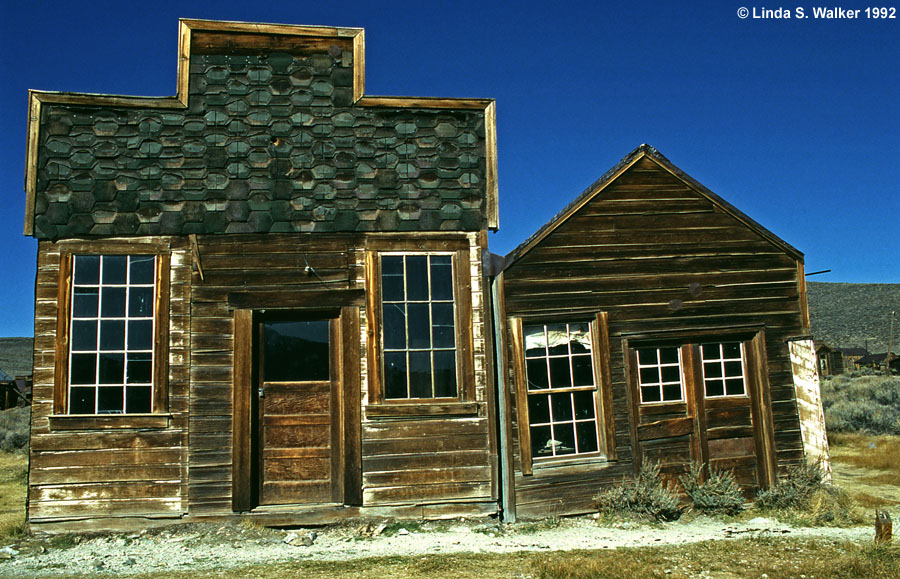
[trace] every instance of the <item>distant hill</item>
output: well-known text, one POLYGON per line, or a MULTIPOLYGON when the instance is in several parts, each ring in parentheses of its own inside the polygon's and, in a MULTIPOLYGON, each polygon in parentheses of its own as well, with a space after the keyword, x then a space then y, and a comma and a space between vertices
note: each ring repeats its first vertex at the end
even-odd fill
POLYGON ((23 376, 32 374, 33 344, 33 338, 16 337, 11 338, 0 338, 0 369, 11 377, 23 376))
POLYGON ((900 284, 867 284, 807 282, 812 335, 817 339, 823 340, 833 347, 865 347, 868 338, 868 350, 872 353, 887 352, 892 311, 896 312, 894 318, 893 352, 900 352, 900 284))

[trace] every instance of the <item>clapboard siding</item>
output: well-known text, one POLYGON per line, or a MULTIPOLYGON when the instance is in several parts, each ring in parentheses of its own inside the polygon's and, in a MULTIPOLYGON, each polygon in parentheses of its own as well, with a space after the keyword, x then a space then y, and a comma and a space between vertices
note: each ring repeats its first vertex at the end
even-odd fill
MULTIPOLYGON (((602 191, 586 200, 507 258, 503 281, 505 314, 527 323, 560 320, 590 320, 598 312, 608 312, 610 369, 617 462, 589 462, 576 468, 534 461, 533 474, 522 476, 519 441, 515 396, 511 396, 515 461, 515 504, 520 517, 583 512, 593 509, 590 499, 602 485, 611 484, 633 470, 634 442, 625 353, 628 336, 661 332, 715 335, 718 330, 736 326, 764 328, 775 450, 779 466, 796 459, 801 446, 786 339, 802 334, 798 259, 724 206, 647 155, 604 184, 602 191)), ((663 462, 663 470, 675 475, 691 460, 691 435, 681 433, 685 405, 640 406, 642 455, 663 462)), ((715 450, 726 454, 714 457, 716 466, 733 468, 742 480, 756 489, 755 457, 731 456, 754 428, 749 405, 735 408, 706 407, 706 430, 715 450)), ((524 388, 523 378, 515 375, 513 348, 508 349, 510 378, 515 388, 524 388)))
POLYGON ((168 307, 168 371, 167 382, 168 426, 161 428, 116 427, 116 416, 105 428, 51 429, 49 416, 53 415, 57 333, 57 297, 59 293, 61 251, 104 254, 104 248, 121 243, 121 239, 94 240, 42 241, 38 244, 38 258, 35 339, 35 378, 29 485, 29 520, 35 524, 48 519, 134 515, 179 516, 185 512, 188 377, 190 361, 190 259, 186 241, 176 238, 139 238, 128 240, 135 253, 143 253, 142 243, 165 244, 170 257, 168 307))

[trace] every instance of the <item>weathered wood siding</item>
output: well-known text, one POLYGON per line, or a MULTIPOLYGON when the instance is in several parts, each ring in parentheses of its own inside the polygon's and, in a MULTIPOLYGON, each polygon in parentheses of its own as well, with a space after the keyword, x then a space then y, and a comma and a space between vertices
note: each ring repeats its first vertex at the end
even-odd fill
MULTIPOLYGON (((189 512, 193 514, 232 513, 232 393, 234 352, 233 315, 228 303, 237 294, 277 300, 279 296, 291 296, 294 303, 307 293, 315 299, 329 289, 364 289, 366 238, 362 236, 333 234, 270 234, 258 235, 201 236, 198 243, 205 280, 194 274, 191 339, 194 346, 191 376, 190 473, 189 512), (308 262, 320 277, 303 273, 308 262)), ((486 405, 486 375, 484 319, 479 234, 469 234, 471 259, 473 318, 475 350, 477 416, 364 417, 362 425, 362 506, 410 505, 456 501, 482 502, 492 500, 489 426, 486 405)), ((360 389, 356 401, 364 406, 368 400, 365 315, 360 315, 360 389)))
MULTIPOLYGON (((60 248, 77 243, 80 253, 103 253, 104 245, 118 240, 51 242, 39 242, 36 290, 34 381, 31 434, 28 515, 31 523, 82 518, 137 516, 180 516, 185 511, 186 451, 188 419, 188 386, 190 355, 189 332, 190 318, 190 256, 184 241, 173 237, 170 242, 168 353, 168 427, 147 428, 128 424, 128 416, 112 416, 107 424, 51 430, 50 421, 54 411, 54 371, 56 364, 58 296, 60 292, 60 248)), ((129 239, 137 254, 148 238, 129 239)))
MULTIPOLYGON (((535 460, 534 475, 521 475, 518 424, 513 410, 516 502, 519 516, 588 511, 591 497, 602 485, 614 483, 633 468, 632 414, 626 370, 624 335, 661 332, 705 332, 715 336, 717 328, 763 326, 778 465, 784 465, 803 456, 786 339, 803 331, 797 260, 648 157, 638 161, 522 255, 504 271, 506 316, 522 318, 523 323, 563 319, 590 319, 597 311, 609 313, 611 386, 614 405, 616 461, 554 468, 535 460)), ((749 413, 730 413, 707 408, 710 429, 750 426, 749 413)), ((672 437, 653 441, 660 453, 689 457, 689 437, 672 437)), ((507 370, 514 388, 526 387, 511 363, 507 370)))
MULTIPOLYGON (((475 413, 461 416, 434 414, 392 418, 364 413, 362 429, 363 506, 414 504, 421 505, 448 503, 483 503, 486 511, 497 512, 495 482, 499 476, 496 467, 496 451, 491 433, 493 426, 488 410, 488 363, 486 355, 487 326, 481 257, 482 243, 479 234, 468 234, 469 246, 469 269, 471 290, 475 383, 475 413)), ((368 402, 365 376, 363 381, 363 400, 368 402)), ((451 507, 444 514, 454 514, 451 507)), ((368 333, 363 326, 363 336, 368 333)))
POLYGON ((353 236, 293 234, 198 236, 198 246, 204 279, 196 271, 193 279, 191 342, 194 348, 192 359, 189 453, 189 512, 193 514, 232 513, 232 460, 234 332, 233 309, 229 304, 229 294, 240 293, 262 299, 292 299, 293 303, 301 303, 304 292, 317 298, 324 290, 353 288, 361 274, 355 272, 359 240, 353 236), (314 268, 319 277, 305 273, 306 264, 314 268))

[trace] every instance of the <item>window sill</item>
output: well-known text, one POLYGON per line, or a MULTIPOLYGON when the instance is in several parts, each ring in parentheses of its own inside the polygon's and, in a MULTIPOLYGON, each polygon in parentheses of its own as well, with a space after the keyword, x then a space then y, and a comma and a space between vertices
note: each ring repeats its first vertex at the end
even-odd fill
POLYGON ((601 466, 606 467, 615 464, 615 461, 611 461, 604 455, 598 455, 566 457, 540 458, 533 458, 533 470, 536 471, 546 469, 554 469, 568 467, 583 467, 587 466, 594 467, 601 466))
POLYGON ((49 425, 51 431, 75 430, 106 430, 129 429, 163 429, 169 426, 172 415, 167 413, 157 414, 106 414, 98 415, 94 414, 86 415, 49 415, 49 425))
POLYGON ((474 402, 465 403, 457 402, 450 402, 446 403, 390 403, 375 405, 369 405, 365 407, 366 416, 370 418, 381 418, 427 416, 477 416, 479 404, 474 402))

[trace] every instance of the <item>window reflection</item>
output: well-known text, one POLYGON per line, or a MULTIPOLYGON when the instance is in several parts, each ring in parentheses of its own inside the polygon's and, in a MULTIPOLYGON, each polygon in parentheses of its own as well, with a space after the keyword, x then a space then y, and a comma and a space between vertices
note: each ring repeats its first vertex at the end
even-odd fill
POLYGON ((452 257, 448 255, 389 255, 381 255, 382 339, 384 370, 384 394, 386 399, 409 399, 452 398, 457 396, 455 304, 454 298, 452 257))
POLYGON ((282 321, 264 322, 263 327, 263 381, 283 382, 306 381, 327 381, 330 377, 329 320, 314 320, 312 321, 282 321))

